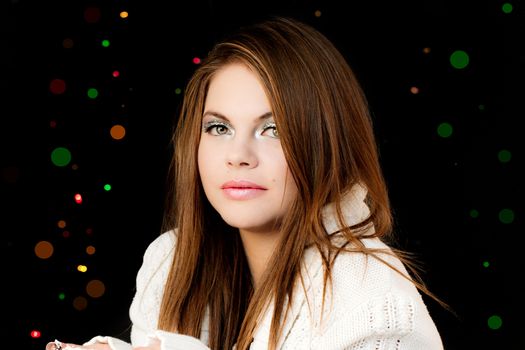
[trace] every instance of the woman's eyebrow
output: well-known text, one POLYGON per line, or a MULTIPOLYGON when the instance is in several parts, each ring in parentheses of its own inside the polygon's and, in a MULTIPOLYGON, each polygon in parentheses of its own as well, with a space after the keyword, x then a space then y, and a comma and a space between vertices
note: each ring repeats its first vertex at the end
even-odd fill
MULTIPOLYGON (((227 122, 230 122, 230 120, 224 115, 218 112, 212 111, 205 111, 203 115, 203 118, 208 115, 213 116, 217 118, 221 119, 227 122)), ((263 114, 256 119, 258 121, 266 119, 273 117, 273 116, 272 112, 267 112, 263 114)))

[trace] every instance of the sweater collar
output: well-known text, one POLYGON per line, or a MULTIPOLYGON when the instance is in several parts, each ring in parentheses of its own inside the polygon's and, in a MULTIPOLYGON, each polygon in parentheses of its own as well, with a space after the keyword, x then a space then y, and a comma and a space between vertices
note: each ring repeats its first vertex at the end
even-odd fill
POLYGON ((361 185, 357 184, 344 194, 340 203, 341 209, 345 223, 338 223, 335 203, 328 203, 323 209, 322 213, 323 223, 326 230, 330 235, 335 233, 343 227, 351 226, 359 223, 365 220, 370 215, 370 210, 364 201, 366 197, 367 193, 366 189, 361 185))
MULTIPOLYGON (((277 348, 279 349, 285 343, 299 316, 306 303, 306 295, 311 295, 312 281, 317 280, 320 273, 322 273, 322 263, 319 253, 316 249, 306 249, 304 255, 304 263, 301 269, 304 285, 300 282, 296 283, 293 300, 283 328, 283 332, 280 338, 277 348)), ((368 206, 364 202, 367 191, 362 185, 355 185, 352 189, 344 194, 342 198, 341 205, 342 214, 344 221, 341 226, 337 219, 335 203, 329 203, 324 207, 322 212, 323 224, 328 234, 334 234, 344 226, 352 226, 366 219, 370 213, 368 206)), ((265 313, 254 335, 254 340, 250 347, 250 350, 267 350, 274 308, 274 301, 272 300, 265 313)), ((288 298, 284 306, 286 310, 288 298)))

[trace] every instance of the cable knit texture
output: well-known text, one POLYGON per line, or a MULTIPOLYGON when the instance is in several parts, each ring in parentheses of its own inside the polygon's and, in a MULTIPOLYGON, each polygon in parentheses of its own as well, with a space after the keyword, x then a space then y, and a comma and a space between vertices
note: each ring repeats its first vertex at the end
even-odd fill
MULTIPOLYGON (((291 310, 287 317, 277 349, 368 350, 442 350, 443 346, 439 333, 419 293, 412 283, 375 258, 358 253, 343 252, 336 259, 332 270, 333 294, 327 289, 324 309, 322 304, 323 284, 323 269, 321 256, 316 248, 308 248, 305 252, 302 269, 304 285, 299 281, 295 287, 291 310)), ((209 319, 206 314, 200 339, 157 330, 157 320, 165 283, 173 256, 175 241, 175 233, 171 231, 162 234, 150 244, 144 255, 143 263, 137 275, 137 291, 130 308, 130 317, 132 322, 131 343, 135 346, 145 346, 153 339, 160 340, 162 350, 208 350, 208 327, 209 319)), ((370 214, 363 200, 366 193, 360 186, 346 195, 342 204, 346 224, 350 225, 360 221, 370 214)), ((271 303, 254 335, 250 350, 267 350, 273 309, 271 303)), ((340 225, 335 221, 333 205, 325 207, 323 219, 327 232, 335 232, 340 225)), ((129 350, 132 346, 121 341, 113 341, 111 337, 102 337, 115 350, 129 350)), ((397 258, 384 254, 380 256, 408 276, 405 268, 397 258)), ((364 239, 366 247, 388 249, 386 245, 378 239, 364 239)))

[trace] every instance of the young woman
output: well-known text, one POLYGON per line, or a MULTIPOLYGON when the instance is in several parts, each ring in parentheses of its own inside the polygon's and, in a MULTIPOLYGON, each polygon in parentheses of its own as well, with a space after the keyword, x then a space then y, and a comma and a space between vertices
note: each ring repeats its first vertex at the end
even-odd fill
MULTIPOLYGON (((132 325, 131 344, 111 337, 96 337, 84 345, 85 349, 247 349, 376 349, 431 350, 444 348, 439 333, 422 299, 421 292, 433 297, 420 281, 407 255, 387 245, 393 229, 387 190, 378 159, 377 148, 365 97, 348 63, 326 37, 306 24, 288 18, 275 18, 246 28, 215 46, 188 84, 174 137, 173 180, 174 189, 167 210, 165 230, 147 249, 137 277, 137 291, 130 309, 132 325)), ((59 347, 50 342, 48 349, 59 347)))

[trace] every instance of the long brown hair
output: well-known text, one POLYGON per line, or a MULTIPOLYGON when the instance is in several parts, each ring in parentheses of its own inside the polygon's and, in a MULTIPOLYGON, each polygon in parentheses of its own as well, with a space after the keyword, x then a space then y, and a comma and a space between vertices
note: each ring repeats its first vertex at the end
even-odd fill
MULTIPOLYGON (((275 304, 270 334, 270 349, 276 348, 287 312, 284 307, 286 299, 293 299, 293 286, 300 276, 300 266, 305 248, 314 244, 322 254, 325 274, 325 288, 331 280, 330 272, 337 254, 343 249, 379 257, 378 251, 366 248, 360 240, 364 235, 386 239, 392 231, 392 219, 387 190, 380 166, 377 148, 366 99, 354 74, 342 55, 324 35, 309 25, 287 18, 274 18, 242 30, 215 45, 188 83, 173 139, 174 155, 172 162, 173 190, 166 212, 165 230, 177 228, 176 250, 164 292, 158 328, 199 337, 206 309, 210 308, 209 345, 212 349, 231 349, 236 342, 239 350, 248 348, 259 320, 271 299, 275 304), (283 219, 280 228, 283 238, 270 262, 258 288, 254 289, 238 230, 228 226, 208 202, 199 179, 197 163, 197 150, 200 138, 203 109, 208 87, 216 71, 233 62, 244 64, 258 76, 269 99, 288 166, 299 191, 289 211, 283 219), (367 189, 366 202, 370 209, 370 217, 355 226, 345 227, 340 204, 343 195, 358 183, 367 189), (341 231, 349 241, 346 247, 333 244, 322 223, 322 208, 332 201, 336 206, 337 219, 344 227, 341 231), (374 231, 366 230, 370 225, 374 226, 374 231)), ((396 253, 415 275, 414 283, 421 290, 431 296, 413 269, 407 253, 396 253)))

